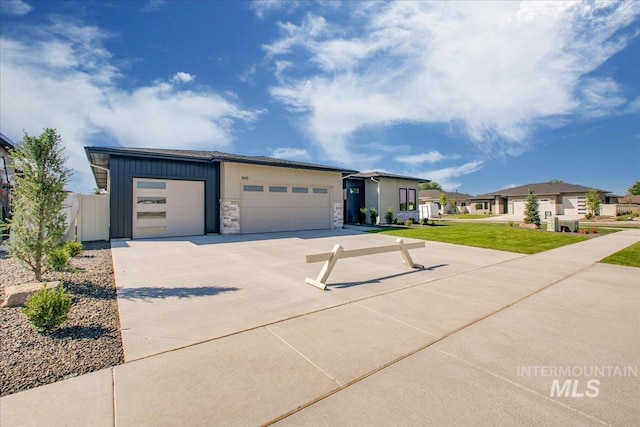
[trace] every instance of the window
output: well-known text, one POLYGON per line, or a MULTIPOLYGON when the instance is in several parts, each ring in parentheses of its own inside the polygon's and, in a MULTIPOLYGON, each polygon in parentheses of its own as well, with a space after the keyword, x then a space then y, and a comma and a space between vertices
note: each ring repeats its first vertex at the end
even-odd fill
POLYGON ((326 188, 313 188, 313 193, 316 194, 328 194, 328 189, 326 188))
POLYGON ((264 191, 264 187, 261 185, 244 185, 243 188, 244 191, 251 192, 262 192, 264 191))
POLYGON ((408 192, 408 210, 413 211, 417 210, 416 203, 416 190, 414 189, 409 189, 408 192))
POLYGON ((402 211, 406 211, 407 209, 407 189, 405 188, 400 188, 399 191, 399 210, 402 211))
POLYGON ((305 194, 309 192, 308 188, 306 187, 292 187, 292 193, 305 193, 305 194))
POLYGON ((137 219, 166 219, 166 212, 137 212, 137 219))
POLYGON ((269 192, 287 193, 287 187, 285 186, 269 186, 269 192))
POLYGON ((359 194, 360 192, 359 193, 360 188, 356 187, 352 188, 349 188, 349 194, 359 194))
POLYGON ((137 181, 136 187, 140 189, 166 189, 166 182, 158 181, 137 181))
POLYGON ((137 204, 166 204, 166 197, 141 196, 137 197, 137 204))

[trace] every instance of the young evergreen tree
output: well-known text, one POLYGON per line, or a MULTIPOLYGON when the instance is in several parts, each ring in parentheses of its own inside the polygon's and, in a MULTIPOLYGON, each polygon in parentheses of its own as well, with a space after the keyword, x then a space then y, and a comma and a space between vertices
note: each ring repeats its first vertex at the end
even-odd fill
POLYGON ((56 130, 47 128, 38 138, 25 133, 23 140, 12 153, 16 170, 15 184, 12 195, 13 217, 10 221, 12 236, 9 246, 10 255, 20 260, 34 272, 37 281, 42 281, 42 275, 45 269, 47 255, 63 241, 65 216, 62 210, 66 194, 64 190, 71 173, 65 166, 67 158, 64 154, 61 139, 56 130))
POLYGON ((535 224, 539 227, 541 223, 539 211, 539 203, 537 198, 532 189, 529 189, 529 192, 525 206, 525 215, 524 222, 527 224, 535 224))

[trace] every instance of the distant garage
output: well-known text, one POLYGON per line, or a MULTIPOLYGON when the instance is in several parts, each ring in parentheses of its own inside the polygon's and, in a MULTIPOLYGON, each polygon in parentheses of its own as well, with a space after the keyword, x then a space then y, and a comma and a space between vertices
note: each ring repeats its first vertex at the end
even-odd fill
POLYGON ((342 227, 344 203, 342 189, 342 177, 357 172, 328 166, 263 157, 246 156, 210 151, 176 150, 114 147, 85 147, 97 185, 109 193, 110 220, 109 231, 110 238, 149 238, 200 235, 210 233, 237 234, 320 229, 342 227))
MULTIPOLYGON (((513 210, 512 208, 512 214, 517 215, 525 215, 527 199, 516 199, 512 201, 513 210)), ((550 199, 547 198, 543 199, 538 199, 539 207, 538 211, 543 214, 546 212, 553 212, 553 207, 552 207, 550 199)))

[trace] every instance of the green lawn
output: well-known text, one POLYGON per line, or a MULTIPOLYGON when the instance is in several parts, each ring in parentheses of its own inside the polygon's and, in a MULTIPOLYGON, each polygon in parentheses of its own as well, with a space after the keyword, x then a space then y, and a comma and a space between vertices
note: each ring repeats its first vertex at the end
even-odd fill
POLYGON ((497 216, 498 215, 484 214, 448 214, 441 217, 444 219, 481 219, 493 217, 497 216))
POLYGON ((516 226, 510 228, 508 224, 455 223, 454 223, 444 223, 440 225, 419 227, 407 229, 392 229, 378 231, 382 233, 396 236, 449 243, 506 251, 527 254, 533 254, 585 240, 585 236, 569 235, 548 232, 544 230, 536 230, 522 229, 516 226))
POLYGON ((608 257, 603 259, 601 262, 605 263, 628 266, 635 267, 640 267, 640 241, 624 249, 613 254, 608 257))

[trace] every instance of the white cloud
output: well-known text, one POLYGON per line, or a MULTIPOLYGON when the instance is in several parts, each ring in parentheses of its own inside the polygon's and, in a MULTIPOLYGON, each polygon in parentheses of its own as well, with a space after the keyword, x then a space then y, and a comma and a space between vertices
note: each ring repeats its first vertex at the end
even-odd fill
POLYGON ((176 82, 180 82, 187 83, 193 81, 196 77, 188 73, 182 72, 177 72, 171 79, 171 81, 176 82))
POLYGON ((291 159, 300 159, 300 160, 309 158, 309 153, 304 149, 288 147, 277 148, 272 150, 272 156, 276 158, 291 159))
POLYGON ((455 178, 476 172, 484 167, 485 163, 479 160, 475 160, 463 164, 459 166, 443 168, 442 169, 425 171, 418 174, 419 176, 438 182, 446 192, 454 190, 460 186, 460 183, 455 181, 455 178))
POLYGON ((577 116, 609 114, 626 103, 615 82, 607 78, 589 77, 592 72, 627 45, 633 34, 622 32, 640 15, 640 2, 379 2, 354 5, 355 10, 345 23, 335 24, 318 15, 309 14, 299 23, 280 23, 281 37, 263 48, 276 65, 285 60, 286 66, 276 66, 279 84, 270 89, 271 96, 298 115, 306 132, 332 159, 339 161, 350 158, 354 133, 377 126, 446 124, 462 131, 483 150, 511 154, 520 152, 534 129, 550 122, 577 116))
POLYGON ((111 55, 101 44, 107 35, 97 28, 80 26, 64 21, 55 21, 47 28, 25 32, 22 38, 2 37, 0 41, 0 108, 2 112, 2 132, 15 140, 20 140, 24 130, 30 134, 39 135, 45 127, 56 128, 61 135, 70 157, 68 166, 75 170, 72 188, 87 191, 95 185, 82 146, 110 144, 126 146, 195 149, 217 149, 227 146, 234 138, 234 127, 257 120, 262 111, 242 108, 232 95, 223 95, 207 89, 182 90, 174 79, 178 77, 179 82, 192 79, 188 73, 177 73, 172 80, 158 81, 146 86, 125 90, 118 84, 121 78, 120 72, 112 63, 111 55))
POLYGON ((157 11, 161 9, 167 5, 167 1, 165 0, 148 0, 143 6, 141 10, 146 13, 151 13, 157 11))
POLYGON ((299 7, 299 2, 294 0, 253 0, 251 3, 251 8, 259 19, 264 19, 266 15, 274 11, 283 9, 285 7, 290 9, 299 7))
POLYGON ((19 16, 23 16, 29 13, 32 9, 34 8, 22 0, 2 0, 0 3, 0 12, 19 16))
POLYGON ((430 151, 430 152, 419 154, 405 155, 396 157, 396 161, 412 165, 419 165, 425 163, 433 164, 447 159, 457 159, 461 157, 458 155, 444 155, 437 151, 430 151))

